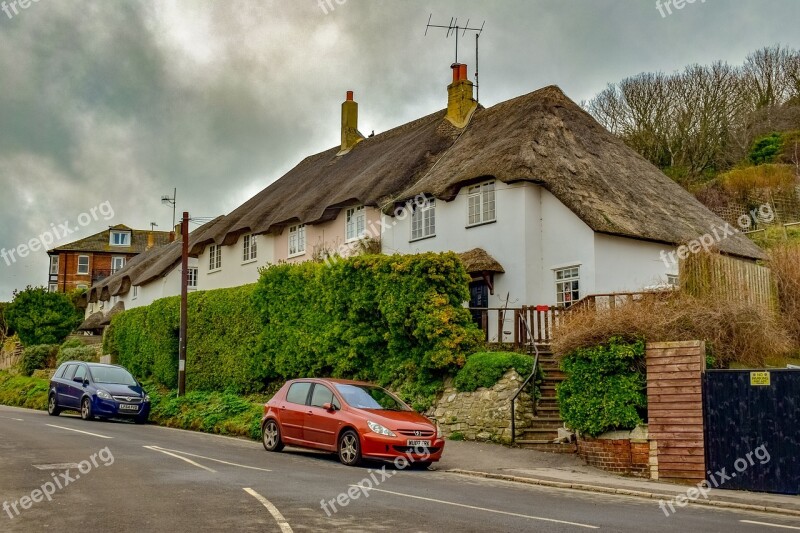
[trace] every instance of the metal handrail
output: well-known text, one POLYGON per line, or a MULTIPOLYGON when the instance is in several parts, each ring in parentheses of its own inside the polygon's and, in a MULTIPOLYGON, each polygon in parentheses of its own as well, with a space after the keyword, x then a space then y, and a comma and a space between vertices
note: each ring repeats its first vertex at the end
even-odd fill
MULTIPOLYGON (((532 333, 528 324, 524 317, 520 315, 520 318, 527 331, 530 341, 528 345, 529 353, 532 346, 534 353, 534 361, 532 371, 531 373, 514 394, 511 399, 511 439, 513 445, 516 440, 515 407, 515 402, 517 398, 528 384, 533 380, 537 374, 538 367, 539 351, 534 339, 532 333)), ((536 416, 536 396, 535 391, 532 395, 533 414, 536 416)))

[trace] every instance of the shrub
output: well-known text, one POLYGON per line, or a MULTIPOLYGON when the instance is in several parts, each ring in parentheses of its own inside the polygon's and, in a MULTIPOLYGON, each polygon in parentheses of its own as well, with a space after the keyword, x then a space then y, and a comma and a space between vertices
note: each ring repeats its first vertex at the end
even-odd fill
POLYGON ((615 337, 605 344, 574 350, 561 359, 561 367, 567 378, 556 388, 561 415, 568 427, 588 436, 596 436, 611 430, 632 429, 644 421, 646 405, 646 382, 644 366, 644 341, 638 340, 630 343, 615 337))
POLYGON ((6 310, 6 318, 18 335, 25 346, 31 346, 43 344, 56 344, 62 342, 71 331, 80 324, 80 319, 77 314, 70 298, 65 294, 47 291, 44 287, 35 287, 28 286, 24 291, 14 292, 14 298, 10 306, 6 310))
POLYGON ((58 352, 57 366, 67 361, 76 361, 95 362, 99 361, 99 355, 97 350, 94 346, 79 345, 81 346, 67 347, 61 347, 58 352))
POLYGON ((35 370, 39 370, 47 368, 53 364, 59 347, 55 345, 37 345, 25 348, 20 363, 20 370, 23 375, 27 376, 31 376, 35 370))
POLYGON ((781 246, 771 250, 769 263, 777 286, 779 304, 784 323, 792 336, 796 347, 800 347, 800 244, 781 246))
POLYGON ((582 347, 600 345, 615 336, 628 340, 641 338, 648 342, 704 340, 718 367, 725 368, 732 362, 737 361, 752 367, 763 366, 767 358, 783 357, 791 350, 792 342, 778 315, 771 310, 743 302, 726 301, 710 293, 701 298, 676 292, 668 295, 660 294, 647 295, 640 300, 610 309, 579 309, 569 311, 556 329, 552 346, 556 356, 562 356, 582 347))
POLYGON ((780 133, 774 132, 755 140, 747 158, 756 165, 773 162, 780 153, 783 145, 783 139, 780 133))
POLYGON ((456 375, 454 382, 456 389, 462 392, 471 392, 476 390, 480 387, 491 387, 509 370, 513 368, 523 377, 527 377, 532 372, 533 362, 531 357, 523 354, 508 352, 481 352, 469 356, 464 367, 456 375))

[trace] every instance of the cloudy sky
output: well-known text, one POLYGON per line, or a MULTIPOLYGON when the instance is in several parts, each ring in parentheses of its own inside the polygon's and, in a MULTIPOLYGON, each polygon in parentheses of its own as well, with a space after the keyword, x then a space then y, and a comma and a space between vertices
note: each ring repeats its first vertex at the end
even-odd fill
MULTIPOLYGON (((674 71, 692 63, 707 63, 720 59, 737 65, 750 51, 776 43, 800 48, 800 3, 796 0, 699 0, 662 16, 653 0, 331 0, 329 8, 324 0, 35 0, 15 13, 5 0, 8 13, 0 10, 0 249, 11 250, 66 222, 79 230, 50 246, 65 244, 119 223, 142 229, 155 221, 163 231, 171 225, 172 211, 159 200, 178 188, 178 210, 201 218, 227 213, 309 155, 339 144, 339 107, 346 90, 356 91, 362 132, 380 132, 444 107, 455 42, 436 30, 423 35, 430 14, 435 22, 448 23, 452 15, 476 25, 485 21, 480 60, 481 102, 486 106, 556 83, 576 102, 590 98, 608 83, 644 71, 674 71)), ((11 299, 12 289, 47 283, 47 254, 41 250, 16 261, 0 258, 0 301, 11 299)), ((459 58, 474 72, 474 37, 467 37, 459 58)))

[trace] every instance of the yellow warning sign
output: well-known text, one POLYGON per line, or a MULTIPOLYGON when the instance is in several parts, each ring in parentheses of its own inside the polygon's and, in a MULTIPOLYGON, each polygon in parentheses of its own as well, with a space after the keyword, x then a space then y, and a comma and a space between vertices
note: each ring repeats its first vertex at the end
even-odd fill
POLYGON ((750 382, 751 386, 770 386, 770 372, 750 372, 750 382))

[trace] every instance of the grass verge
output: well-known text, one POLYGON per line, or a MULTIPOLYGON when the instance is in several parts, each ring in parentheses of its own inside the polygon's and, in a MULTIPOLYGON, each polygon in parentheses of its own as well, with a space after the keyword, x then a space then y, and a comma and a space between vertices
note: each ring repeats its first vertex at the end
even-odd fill
MULTIPOLYGON (((155 424, 168 427, 226 435, 247 437, 256 440, 260 440, 260 423, 263 412, 263 405, 267 398, 263 396, 254 396, 244 397, 230 392, 190 392, 181 398, 177 398, 176 392, 149 383, 144 386, 151 398, 151 410, 150 421, 155 424)), ((47 405, 48 380, 35 377, 27 377, 0 371, 0 404, 46 411, 47 405)))

